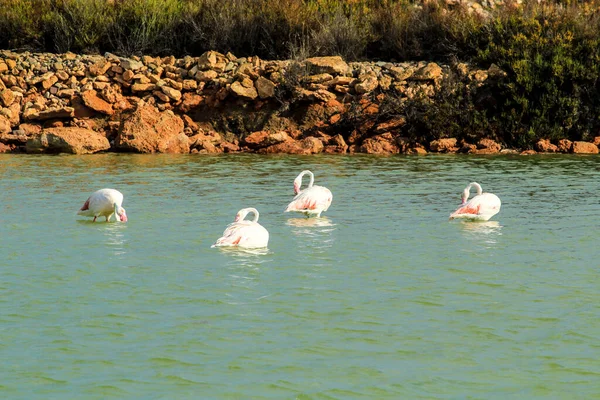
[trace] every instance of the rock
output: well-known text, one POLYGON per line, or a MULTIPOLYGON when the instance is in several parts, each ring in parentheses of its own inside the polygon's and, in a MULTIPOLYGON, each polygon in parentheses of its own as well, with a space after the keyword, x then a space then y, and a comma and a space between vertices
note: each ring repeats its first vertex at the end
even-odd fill
POLYGON ((94 90, 89 90, 82 93, 81 96, 83 101, 86 106, 95 111, 108 115, 114 114, 114 111, 111 104, 110 104, 104 100, 97 96, 97 92, 94 90))
POLYGON ((418 70, 412 75, 411 79, 414 80, 424 81, 425 80, 432 80, 436 81, 440 79, 442 75, 442 68, 438 64, 431 62, 424 67, 418 70))
POLYGON ((182 101, 179 107, 180 111, 186 113, 193 109, 197 107, 203 102, 204 98, 203 96, 198 95, 194 93, 188 93, 184 93, 182 97, 182 101))
POLYGON ((49 89, 57 82, 58 82, 58 77, 54 74, 52 74, 49 78, 42 81, 42 86, 44 90, 48 90, 49 89))
POLYGON ((195 79, 201 82, 209 82, 217 78, 219 74, 215 71, 211 70, 207 70, 205 71, 199 71, 194 75, 195 79))
POLYGON ((223 142, 219 145, 223 152, 228 153, 238 152, 240 149, 241 148, 237 145, 233 143, 227 142, 223 142))
POLYGON ((396 154, 400 152, 400 150, 396 142, 393 137, 389 132, 369 138, 365 139, 360 147, 360 152, 364 153, 373 154, 396 154))
POLYGON ((597 146, 593 143, 581 141, 574 141, 572 145, 572 152, 576 154, 598 154, 599 152, 598 146, 597 146))
POLYGON ((214 145, 218 144, 222 142, 222 138, 220 134, 216 132, 212 131, 207 133, 200 133, 195 135, 188 138, 189 143, 191 148, 200 148, 198 149, 207 148, 202 144, 208 142, 214 145))
POLYGON ((345 61, 339 56, 331 56, 329 57, 317 57, 309 58, 305 60, 306 66, 314 73, 325 73, 341 75, 347 75, 351 74, 351 69, 345 61))
POLYGON ((490 139, 481 139, 477 144, 477 149, 474 153, 481 154, 492 154, 500 152, 501 148, 501 145, 494 141, 490 139))
POLYGON ((10 145, 0 142, 0 153, 7 153, 12 152, 15 148, 15 146, 14 145, 10 145))
POLYGON ((9 107, 15 101, 16 97, 15 93, 11 90, 9 89, 5 89, 0 92, 0 100, 1 104, 5 107, 9 107))
POLYGON ((54 128, 44 129, 41 134, 32 136, 26 143, 26 151, 29 153, 59 153, 82 154, 88 154, 106 150, 110 148, 110 144, 107 138, 103 135, 88 129, 73 127, 64 127, 60 128, 54 128))
POLYGON ((267 79, 262 76, 260 76, 254 83, 256 89, 259 97, 262 99, 266 99, 274 97, 275 93, 275 85, 271 80, 267 79))
POLYGON ((131 88, 132 92, 136 93, 137 92, 141 92, 152 91, 156 89, 156 85, 152 83, 136 83, 131 86, 131 88))
POLYGON ((245 87, 242 83, 242 82, 237 81, 231 84, 231 91, 237 95, 239 97, 251 100, 254 100, 257 96, 258 98, 258 93, 254 86, 250 87, 245 87))
POLYGON ((563 153, 569 153, 572 147, 572 141, 571 141, 567 139, 562 139, 558 141, 558 150, 563 153))
POLYGON ((147 104, 140 104, 136 110, 130 115, 124 118, 118 134, 115 140, 115 148, 120 150, 144 153, 189 153, 190 147, 188 138, 184 133, 184 124, 180 117, 176 116, 170 111, 161 112, 154 106, 147 104))
POLYGON ((545 139, 540 139, 536 144, 535 146, 537 151, 545 153, 553 153, 558 152, 558 146, 552 144, 549 140, 545 139))
POLYGON ((99 62, 94 64, 89 67, 89 71, 92 76, 98 76, 103 75, 110 69, 112 65, 111 63, 106 61, 107 60, 102 60, 99 62))
POLYGON ((11 125, 10 120, 6 117, 2 115, 0 115, 0 134, 3 134, 11 132, 11 125))
POLYGON ((199 153, 204 154, 217 154, 222 152, 222 148, 217 148, 214 144, 209 141, 203 141, 198 144, 196 148, 199 149, 199 153))
POLYGON ((185 90, 195 90, 198 88, 198 84, 197 81, 191 79, 187 79, 183 81, 182 85, 182 89, 185 90))
POLYGON ((40 124, 32 123, 24 123, 19 125, 19 131, 22 131, 24 135, 29 136, 40 134, 42 130, 42 128, 40 124))
POLYGON ((182 95, 180 91, 168 86, 162 86, 161 89, 163 93, 171 99, 175 101, 177 101, 181 99, 182 95))
POLYGON ((273 133, 266 131, 258 131, 252 133, 244 138, 243 141, 244 144, 253 149, 261 148, 270 146, 287 141, 291 138, 289 136, 285 131, 281 131, 273 133))
POLYGON ((5 144, 9 144, 21 146, 25 145, 28 139, 29 139, 27 135, 25 135, 23 131, 12 131, 15 133, 4 133, 0 134, 0 142, 5 144))
POLYGON ((405 125, 406 121, 407 120, 403 117, 397 117, 385 122, 381 123, 376 126, 375 128, 375 132, 378 133, 383 133, 396 129, 405 125))
POLYGON ((74 117, 74 107, 59 107, 57 108, 51 108, 43 111, 39 111, 33 110, 30 112, 26 112, 32 109, 27 109, 23 116, 27 120, 46 120, 51 119, 70 118, 74 117))
POLYGON ((143 68, 143 63, 129 58, 120 58, 120 67, 124 69, 125 70, 137 71, 143 68))
POLYGON ((342 135, 340 134, 339 134, 335 136, 330 140, 328 145, 324 147, 323 152, 331 154, 332 153, 346 153, 348 149, 348 146, 345 141, 342 135))
POLYGON ((372 71, 371 73, 365 74, 358 77, 359 83, 356 84, 354 88, 357 94, 362 94, 369 93, 376 89, 379 85, 377 77, 372 71))
POLYGON ((445 138, 432 141, 429 146, 432 152, 451 153, 458 151, 457 142, 457 138, 445 138))
POLYGON ((395 80, 399 82, 404 81, 411 77, 413 75, 414 71, 414 67, 407 67, 393 66, 395 67, 390 67, 388 70, 395 80))
POLYGON ((291 138, 283 142, 257 150, 259 153, 268 154, 276 154, 280 153, 291 154, 313 154, 322 151, 323 145, 321 141, 316 138, 311 137, 298 141, 291 138))
POLYGON ((321 140, 315 137, 307 137, 301 141, 301 147, 307 151, 307 154, 317 154, 322 152, 324 148, 324 146, 321 140))
POLYGON ((222 54, 215 51, 207 51, 199 57, 197 65, 200 70, 210 70, 223 71, 226 66, 228 61, 226 57, 222 54))

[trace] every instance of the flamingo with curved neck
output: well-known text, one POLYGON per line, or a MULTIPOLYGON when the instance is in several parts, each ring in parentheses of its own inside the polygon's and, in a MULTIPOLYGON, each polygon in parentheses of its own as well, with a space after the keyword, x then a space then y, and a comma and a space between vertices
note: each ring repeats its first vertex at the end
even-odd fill
POLYGON ((249 213, 253 213, 254 214, 254 218, 251 222, 257 223, 259 218, 259 213, 257 209, 253 208, 246 208, 239 210, 235 217, 234 222, 236 222, 243 221, 245 218, 249 213))
POLYGON ((239 210, 234 218, 234 222, 228 225, 223 234, 211 247, 227 247, 258 248, 267 247, 269 239, 269 233, 263 226, 258 223, 259 213, 257 209, 251 207, 239 210), (251 220, 243 220, 249 213, 253 213, 255 217, 251 220))
POLYGON ((465 204, 470 195, 470 188, 475 187, 477 191, 477 195, 481 195, 483 193, 481 185, 476 182, 471 182, 464 190, 462 196, 461 195, 462 204, 465 204))
POLYGON ((314 185, 314 174, 309 170, 303 170, 294 180, 294 193, 296 195, 292 201, 287 207, 284 212, 290 212, 290 211, 303 213, 307 216, 314 216, 319 217, 321 213, 327 210, 331 204, 332 200, 332 192, 327 188, 322 186, 314 185), (310 178, 308 185, 305 189, 301 190, 303 176, 308 174, 310 178))
POLYGON ((304 170, 295 178, 294 183, 294 193, 297 194, 301 191, 300 190, 302 184, 303 176, 307 174, 309 175, 310 179, 309 183, 308 184, 307 189, 313 187, 314 181, 314 174, 309 170, 304 170))
POLYGON ((450 220, 460 218, 468 220, 481 221, 486 221, 499 212, 501 207, 501 201, 495 194, 483 192, 481 185, 476 182, 471 182, 463 191, 461 197, 461 206, 453 213, 449 217, 450 220), (469 201, 470 190, 474 186, 478 193, 469 201))

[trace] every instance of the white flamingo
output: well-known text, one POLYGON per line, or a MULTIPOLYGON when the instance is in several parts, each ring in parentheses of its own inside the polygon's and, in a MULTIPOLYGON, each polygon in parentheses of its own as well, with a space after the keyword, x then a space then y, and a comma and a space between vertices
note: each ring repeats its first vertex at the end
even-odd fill
POLYGON ((94 223, 99 216, 105 216, 107 223, 114 214, 117 221, 125 222, 128 220, 125 209, 121 206, 123 201, 123 194, 117 190, 105 188, 94 192, 86 201, 77 214, 93 218, 94 223))
POLYGON ((229 224, 222 235, 211 247, 217 247, 236 246, 244 248, 258 248, 267 247, 269 239, 269 233, 263 226, 258 223, 259 213, 255 208, 244 208, 237 213, 233 223, 229 224), (244 219, 248 213, 254 213, 254 219, 251 221, 244 219))
POLYGON ((285 212, 299 212, 309 216, 313 216, 320 217, 321 213, 327 210, 331 204, 332 200, 332 194, 330 190, 325 187, 314 185, 314 174, 308 170, 304 170, 294 179, 294 192, 296 195, 292 201, 285 210, 285 212), (300 190, 302 183, 302 177, 307 174, 311 177, 308 186, 304 190, 300 190))
POLYGON ((458 218, 480 221, 488 221, 493 216, 499 212, 501 207, 501 201, 495 194, 489 193, 483 193, 481 186, 475 182, 471 182, 464 190, 461 197, 462 205, 453 213, 449 217, 450 220, 458 218), (477 190, 477 195, 467 202, 470 194, 471 187, 475 187, 477 190))

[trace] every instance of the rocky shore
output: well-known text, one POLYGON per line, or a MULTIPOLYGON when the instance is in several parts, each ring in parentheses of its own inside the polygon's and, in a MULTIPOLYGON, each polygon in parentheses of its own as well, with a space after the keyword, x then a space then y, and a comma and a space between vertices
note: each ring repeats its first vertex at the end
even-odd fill
MULTIPOLYGON (((266 61, 256 57, 240 58, 211 51, 197 57, 142 57, 124 58, 114 55, 38 54, 0 51, 0 152, 55 153, 87 154, 106 151, 148 153, 198 153, 205 154, 243 152, 305 154, 328 153, 415 154, 460 152, 478 154, 509 153, 532 154, 537 152, 598 153, 600 135, 591 142, 580 142, 539 140, 535 150, 504 149, 500 143, 484 138, 475 144, 448 138, 423 143, 403 137, 401 132, 406 120, 402 115, 385 112, 381 109, 392 92, 400 102, 418 96, 432 97, 449 70, 448 66, 422 62, 406 63, 373 62, 347 63, 339 57, 317 57, 301 61, 266 61)), ((503 74, 495 65, 484 71, 461 64, 457 66, 463 77, 481 85, 503 74)))

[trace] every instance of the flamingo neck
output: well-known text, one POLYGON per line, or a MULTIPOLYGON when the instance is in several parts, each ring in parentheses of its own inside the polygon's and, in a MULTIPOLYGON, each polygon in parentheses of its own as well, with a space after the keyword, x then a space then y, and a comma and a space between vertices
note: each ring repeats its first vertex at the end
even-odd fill
POLYGON ((254 208, 249 208, 248 211, 248 213, 252 213, 254 214, 254 218, 253 218, 252 222, 258 222, 259 216, 259 212, 254 208))
POLYGON ((309 183, 307 187, 308 188, 312 187, 314 183, 314 175, 311 171, 307 170, 304 170, 301 175, 302 177, 307 174, 309 175, 310 179, 309 183))
POLYGON ((477 191, 477 195, 481 195, 483 193, 481 185, 476 182, 473 182, 469 184, 468 188, 469 192, 471 187, 475 187, 477 191))
POLYGON ((116 217, 117 221, 121 220, 120 219, 119 213, 118 210, 119 212, 119 207, 117 203, 112 204, 114 205, 114 213, 116 217))

